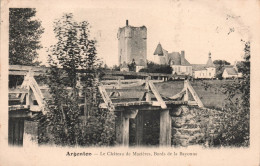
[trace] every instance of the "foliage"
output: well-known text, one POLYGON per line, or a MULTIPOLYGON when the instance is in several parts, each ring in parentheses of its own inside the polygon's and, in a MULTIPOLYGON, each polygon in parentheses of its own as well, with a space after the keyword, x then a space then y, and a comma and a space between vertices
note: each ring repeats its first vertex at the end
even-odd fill
POLYGON ((244 57, 244 61, 242 61, 242 64, 238 70, 243 73, 243 79, 234 81, 233 84, 223 84, 224 92, 227 96, 226 101, 226 107, 225 112, 232 116, 226 121, 224 130, 222 134, 216 139, 221 145, 228 146, 249 146, 249 142, 250 134, 249 136, 250 108, 250 42, 246 42, 244 51, 245 51, 244 57), (241 94, 240 98, 235 97, 237 93, 241 94))
POLYGON ((113 65, 112 70, 113 71, 120 71, 120 67, 116 65, 113 65))
MULTIPOLYGON (((84 146, 93 145, 108 145, 113 144, 114 138, 113 132, 114 130, 114 117, 112 113, 102 110, 98 108, 101 98, 97 89, 99 77, 98 70, 100 66, 97 59, 95 45, 96 41, 89 39, 89 23, 85 21, 78 23, 73 20, 73 14, 65 14, 62 18, 54 22, 54 31, 58 40, 57 44, 51 47, 51 51, 49 57, 50 68, 48 82, 53 99, 48 104, 48 112, 46 116, 47 126, 50 130, 53 136, 51 141, 58 145, 66 145, 71 146, 80 145, 84 146), (79 104, 83 97, 86 110, 81 108, 79 104)), ((48 140, 46 139, 40 139, 41 140, 48 140)))
POLYGON ((224 69, 225 65, 230 65, 230 63, 224 60, 216 60, 212 62, 215 64, 216 68, 216 78, 221 79, 222 79, 222 75, 225 68, 224 69))
POLYGON ((41 21, 34 19, 36 13, 36 9, 32 8, 10 8, 9 11, 9 64, 14 65, 32 65, 39 64, 34 61, 37 57, 38 53, 36 51, 42 47, 39 40, 44 30, 41 26, 41 21))
POLYGON ((136 63, 134 58, 130 64, 128 64, 129 71, 134 71, 135 73, 136 69, 136 63))
MULTIPOLYGON (((35 61, 38 55, 37 50, 41 48, 41 45, 39 40, 44 30, 41 26, 41 22, 39 20, 33 19, 35 17, 36 11, 35 9, 31 8, 10 8, 9 11, 9 64, 12 65, 36 65, 40 63, 35 61)), ((16 87, 16 86, 21 84, 23 80, 23 76, 9 76, 9 87, 16 87)))
POLYGON ((150 62, 147 63, 147 67, 140 70, 139 72, 155 73, 162 73, 171 74, 172 72, 172 68, 168 65, 160 65, 150 61, 150 62))

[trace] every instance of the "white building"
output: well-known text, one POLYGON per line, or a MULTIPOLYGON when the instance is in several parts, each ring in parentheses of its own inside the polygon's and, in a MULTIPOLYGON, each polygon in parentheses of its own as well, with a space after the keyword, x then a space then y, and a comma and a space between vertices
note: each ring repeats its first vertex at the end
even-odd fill
POLYGON ((212 61, 211 57, 211 53, 209 53, 209 55, 208 60, 206 64, 195 64, 191 65, 193 66, 193 77, 196 78, 205 78, 209 79, 217 77, 216 76, 216 68, 212 61))
POLYGON ((242 73, 240 73, 236 70, 238 69, 236 68, 232 67, 234 68, 225 68, 223 72, 222 77, 226 79, 227 78, 242 78, 242 73))

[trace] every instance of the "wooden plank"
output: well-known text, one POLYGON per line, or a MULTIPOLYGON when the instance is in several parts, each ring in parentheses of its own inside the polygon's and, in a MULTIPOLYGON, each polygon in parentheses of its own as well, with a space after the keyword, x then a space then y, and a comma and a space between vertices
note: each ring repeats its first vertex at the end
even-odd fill
MULTIPOLYGON (((188 104, 188 101, 165 101, 165 104, 168 105, 183 105, 188 104)), ((157 101, 153 101, 152 104, 152 106, 160 106, 161 104, 157 101)))
POLYGON ((40 71, 44 72, 49 68, 46 67, 32 66, 18 65, 9 65, 9 70, 25 71, 40 71))
POLYGON ((33 78, 35 77, 30 76, 29 79, 29 85, 32 90, 36 100, 39 106, 43 108, 44 106, 44 96, 43 96, 41 91, 35 79, 33 78))
POLYGON ((17 110, 28 109, 31 107, 28 105, 11 105, 13 106, 9 106, 9 111, 17 110))
POLYGON ((188 103, 188 101, 166 101, 165 102, 168 106, 168 104, 171 105, 169 104, 178 105, 184 105, 188 103))
POLYGON ((160 113, 160 135, 159 142, 160 146, 171 146, 171 118, 169 114, 169 110, 162 110, 160 113))
POLYGON ((132 89, 127 88, 129 89, 106 89, 107 92, 134 92, 132 91, 137 92, 135 91, 143 92, 148 91, 142 88, 132 89))
POLYGON ((31 118, 32 116, 32 112, 31 112, 28 110, 16 110, 12 111, 9 111, 9 118, 31 118))
POLYGON ((172 99, 176 99, 180 98, 184 95, 186 94, 186 90, 184 88, 182 91, 177 94, 168 98, 172 99))
MULTIPOLYGON (((26 76, 28 72, 29 71, 10 71, 9 69, 9 75, 17 75, 26 76)), ((33 72, 34 77, 35 76, 44 75, 47 73, 41 72, 33 72)))
POLYGON ((194 99, 198 104, 199 107, 204 107, 204 106, 196 92, 193 88, 188 80, 187 80, 186 84, 187 82, 187 86, 192 95, 194 99))
POLYGON ((114 103, 113 102, 114 106, 118 107, 119 106, 126 106, 141 105, 151 105, 152 103, 153 102, 141 101, 135 101, 133 102, 126 102, 114 103))
POLYGON ((143 130, 144 124, 144 118, 143 116, 144 112, 139 110, 136 118, 136 139, 135 141, 137 146, 141 146, 143 143, 143 138, 144 128, 143 130))
MULTIPOLYGON (((145 81, 140 81, 140 82, 128 84, 121 84, 121 88, 126 88, 131 87, 142 86, 143 85, 145 81)), ((102 85, 106 88, 104 89, 113 89, 117 88, 117 84, 113 84, 115 85, 102 85)))
POLYGON ((188 101, 188 105, 197 106, 199 104, 195 101, 188 101))
POLYGON ((104 86, 100 85, 102 86, 98 86, 99 90, 104 101, 107 107, 110 111, 114 111, 114 106, 105 89, 104 86))
POLYGON ((17 89, 10 89, 10 87, 8 92, 9 94, 20 93, 28 93, 28 89, 21 89, 15 88, 17 89))
POLYGON ((186 93, 184 95, 184 101, 188 101, 189 99, 188 86, 187 81, 189 80, 185 80, 184 83, 184 88, 183 89, 186 93))
POLYGON ((149 81, 148 83, 150 88, 157 100, 160 104, 161 108, 166 109, 167 107, 159 92, 157 90, 153 83, 149 81))
POLYGON ((145 87, 146 91, 145 96, 145 100, 149 102, 151 101, 151 96, 149 84, 150 77, 147 77, 145 81, 145 87))
MULTIPOLYGON (((129 83, 143 81, 140 79, 125 79, 121 80, 120 78, 122 84, 123 83, 129 83)), ((118 82, 118 80, 103 80, 100 82, 104 84, 107 83, 113 83, 117 84, 118 82)))

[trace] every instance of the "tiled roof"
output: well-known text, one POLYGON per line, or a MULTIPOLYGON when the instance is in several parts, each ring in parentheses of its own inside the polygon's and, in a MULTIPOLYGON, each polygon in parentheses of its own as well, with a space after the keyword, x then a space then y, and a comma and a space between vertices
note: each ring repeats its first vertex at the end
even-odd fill
POLYGON ((194 71, 205 70, 206 70, 206 65, 204 64, 192 64, 192 68, 194 71))
POLYGON ((168 56, 169 64, 172 60, 173 65, 181 65, 181 58, 179 52, 171 52, 173 53, 169 53, 168 56))
POLYGON ((208 60, 206 64, 206 67, 215 67, 215 66, 212 61, 211 57, 209 58, 208 59, 208 60))
POLYGON ((157 46, 156 51, 155 49, 154 55, 163 56, 163 50, 161 45, 160 42, 157 46))
POLYGON ((239 73, 234 69, 236 68, 225 68, 226 72, 230 75, 237 75, 239 73))
POLYGON ((169 62, 171 62, 172 60, 173 65, 178 65, 187 66, 191 66, 191 64, 186 60, 184 56, 183 56, 178 52, 171 52, 173 53, 169 53, 168 56, 169 62))

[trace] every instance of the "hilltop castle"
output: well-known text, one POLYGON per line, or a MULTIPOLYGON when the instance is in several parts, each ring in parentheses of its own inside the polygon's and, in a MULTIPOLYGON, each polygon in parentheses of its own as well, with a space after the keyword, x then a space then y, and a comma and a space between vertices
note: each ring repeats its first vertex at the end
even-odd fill
POLYGON ((147 63, 146 61, 147 57, 147 28, 144 26, 139 27, 135 27, 128 25, 128 20, 126 20, 126 26, 122 28, 119 28, 117 36, 118 40, 118 50, 119 62, 120 70, 122 71, 127 70, 127 64, 131 64, 133 61, 136 65, 136 72, 137 72, 142 68, 146 67, 147 63))

